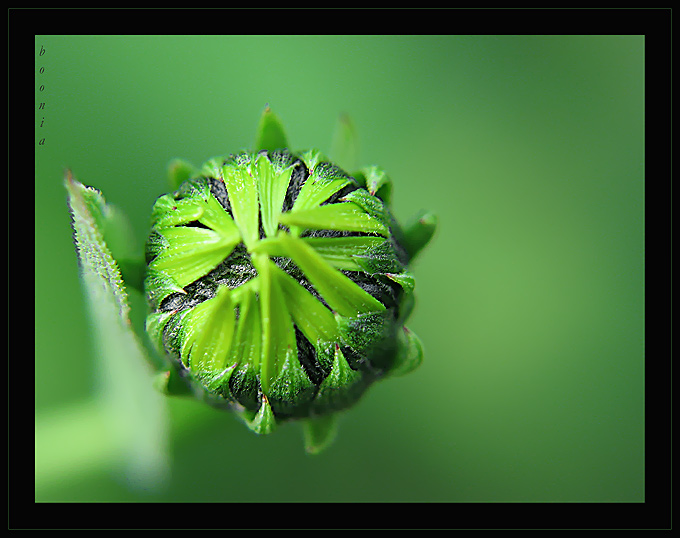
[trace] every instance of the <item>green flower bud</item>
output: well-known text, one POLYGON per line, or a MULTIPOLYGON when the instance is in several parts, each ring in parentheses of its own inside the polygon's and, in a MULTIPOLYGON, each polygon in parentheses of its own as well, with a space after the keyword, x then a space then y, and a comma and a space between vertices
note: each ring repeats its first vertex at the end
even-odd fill
POLYGON ((310 419, 345 409, 355 403, 372 383, 391 373, 405 373, 421 362, 422 348, 416 336, 402 326, 413 300, 414 279, 407 268, 414 249, 386 206, 392 185, 384 173, 373 166, 352 176, 314 150, 295 155, 287 150, 267 149, 211 159, 198 170, 176 165, 185 180, 175 191, 156 200, 146 250, 145 291, 151 310, 145 327, 158 349, 173 360, 178 372, 207 395, 212 402, 225 403, 240 412, 254 431, 268 434, 281 420, 310 419))

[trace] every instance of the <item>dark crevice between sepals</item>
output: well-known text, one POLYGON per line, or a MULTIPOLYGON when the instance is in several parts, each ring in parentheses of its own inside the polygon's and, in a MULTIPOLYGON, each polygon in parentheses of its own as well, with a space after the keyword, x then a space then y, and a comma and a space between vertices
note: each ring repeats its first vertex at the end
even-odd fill
POLYGON ((272 261, 281 269, 291 276, 320 302, 327 308, 332 311, 331 307, 327 303, 308 280, 304 274, 294 262, 292 259, 285 257, 271 257, 272 261))
POLYGON ((238 366, 230 377, 228 385, 229 395, 223 388, 223 396, 233 399, 245 408, 251 411, 257 411, 260 406, 260 397, 262 390, 258 375, 250 362, 238 366))
POLYGON ((209 185, 210 191, 213 196, 228 213, 233 217, 233 215, 227 190, 226 191, 226 186, 223 180, 219 178, 207 177, 206 179, 209 185))
POLYGON ((383 304, 387 308, 397 308, 400 302, 403 290, 399 284, 381 275, 371 275, 367 273, 358 271, 342 271, 345 275, 367 292, 383 304))
POLYGON ((195 220, 197 221, 193 221, 182 224, 177 225, 177 227, 193 227, 197 228, 210 229, 209 227, 199 221, 195 220))
POLYGON ((326 200, 319 205, 324 205, 337 203, 341 203, 340 200, 344 197, 352 192, 361 188, 355 181, 351 178, 353 182, 347 185, 332 195, 326 200))
POLYGON ((324 370, 317 357, 317 353, 315 348, 296 325, 295 327, 296 339, 299 361, 311 382, 316 385, 320 385, 329 372, 324 370))
POLYGON ((305 183, 309 176, 309 172, 303 161, 297 160, 294 165, 294 166, 284 199, 282 208, 282 212, 287 212, 291 210, 297 198, 302 187, 305 183))

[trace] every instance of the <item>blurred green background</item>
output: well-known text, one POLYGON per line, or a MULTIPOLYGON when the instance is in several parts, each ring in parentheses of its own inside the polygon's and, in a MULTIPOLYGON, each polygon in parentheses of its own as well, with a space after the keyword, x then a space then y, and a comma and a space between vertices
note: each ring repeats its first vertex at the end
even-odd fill
MULTIPOLYGON (((37 501, 213 501, 482 502, 503 501, 644 502, 644 237, 643 36, 36 36, 36 101, 47 105, 36 112, 35 239, 35 404, 36 438, 35 497, 37 501), (185 400, 169 400, 171 472, 165 483, 155 488, 132 486, 120 471, 119 456, 98 399, 96 358, 72 240, 62 178, 67 166, 82 183, 96 186, 129 215, 142 246, 154 198, 166 191, 166 165, 176 156, 198 164, 213 156, 251 147, 260 113, 267 102, 282 119, 293 147, 328 150, 339 113, 349 113, 359 133, 360 164, 380 164, 394 180, 394 211, 404 221, 421 208, 436 210, 441 222, 436 237, 415 266, 418 304, 409 325, 422 338, 427 355, 418 371, 374 386, 356 406, 342 415, 337 442, 320 456, 305 455, 299 425, 289 423, 267 438, 254 435, 233 416, 185 400)), ((144 317, 144 300, 131 294, 136 321, 144 317)))

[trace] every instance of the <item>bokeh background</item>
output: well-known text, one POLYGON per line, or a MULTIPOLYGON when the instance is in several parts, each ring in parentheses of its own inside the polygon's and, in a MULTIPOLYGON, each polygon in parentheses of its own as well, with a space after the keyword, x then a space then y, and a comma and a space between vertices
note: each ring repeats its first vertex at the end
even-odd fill
MULTIPOLYGON (((35 228, 35 501, 392 502, 644 502, 644 226, 644 60, 643 36, 36 36, 36 101, 47 105, 36 113, 35 228), (328 150, 339 114, 349 113, 358 131, 361 164, 380 164, 394 180, 394 212, 403 221, 423 207, 439 214, 438 234, 415 266, 418 303, 409 325, 423 340, 427 357, 418 371, 374 386, 356 407, 342 414, 337 442, 319 457, 304 454, 300 426, 290 423, 268 437, 256 437, 233 416, 190 401, 168 399, 170 469, 164 483, 138 485, 121 471, 119 451, 100 404, 96 356, 74 251, 62 177, 67 166, 82 183, 94 185, 128 214, 142 246, 154 198, 166 191, 166 165, 175 156, 199 164, 211 157, 251 147, 260 114, 267 102, 282 119, 293 147, 328 150)), ((144 301, 131 290, 134 320, 144 317, 144 301)))

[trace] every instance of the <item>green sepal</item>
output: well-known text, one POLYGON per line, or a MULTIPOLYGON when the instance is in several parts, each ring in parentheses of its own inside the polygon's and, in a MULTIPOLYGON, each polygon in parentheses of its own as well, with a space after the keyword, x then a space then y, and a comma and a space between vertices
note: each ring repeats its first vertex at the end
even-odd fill
POLYGON ((219 371, 200 371, 195 374, 196 379, 210 392, 219 392, 224 391, 225 394, 230 395, 229 386, 229 381, 238 364, 235 363, 219 371))
POLYGON ((336 343, 333 365, 330 373, 320 385, 314 401, 315 408, 324 411, 343 408, 350 402, 354 401, 361 393, 363 386, 363 374, 359 371, 352 370, 338 345, 336 343))
POLYGON ((306 452, 310 454, 319 454, 332 444, 336 437, 338 428, 338 423, 337 414, 332 413, 324 415, 310 417, 302 421, 303 433, 306 452))
POLYGON ((364 212, 370 216, 373 220, 378 221, 387 232, 382 235, 389 235, 390 221, 389 213, 386 210, 385 203, 376 197, 369 194, 367 190, 363 189, 356 189, 343 197, 342 200, 353 202, 362 208, 364 212))
POLYGON ((264 150, 271 151, 279 149, 284 149, 289 147, 285 131, 281 122, 277 115, 273 112, 269 106, 267 105, 262 113, 258 127, 256 136, 255 147, 257 151, 264 150))
POLYGON ((372 275, 377 274, 400 274, 405 268, 398 258, 392 245, 389 241, 385 241, 373 247, 368 249, 361 254, 354 255, 353 258, 362 271, 372 275))
POLYGON ((362 356, 369 356, 373 354, 376 346, 382 346, 382 344, 388 341, 393 334, 395 326, 394 319, 394 313, 390 308, 383 311, 361 314, 355 317, 345 317, 336 315, 339 330, 344 342, 362 356))
POLYGON ((276 428, 276 419, 266 396, 262 394, 260 407, 254 417, 250 420, 245 420, 248 427, 254 432, 261 435, 269 434, 276 428))
POLYGON ((437 215, 430 211, 421 211, 408 225, 403 228, 403 246, 407 252, 412 261, 432 238, 436 230, 438 220, 437 215))
POLYGON ((193 165, 182 159, 173 159, 168 166, 168 180, 171 190, 177 190, 183 182, 197 174, 198 170, 193 165))
POLYGON ((415 277, 411 274, 407 272, 397 273, 392 273, 386 272, 384 275, 401 286, 405 293, 413 293, 415 286, 415 277))
POLYGON ((397 336, 398 344, 398 351, 394 363, 389 372, 393 376, 400 376, 411 372, 417 368, 423 361, 423 348, 420 340, 417 335, 405 327, 401 330, 397 336))
POLYGON ((152 269, 148 269, 145 276, 144 283, 147 299, 152 307, 158 306, 168 296, 174 293, 186 293, 182 287, 177 284, 173 278, 160 271, 156 271, 152 269))
POLYGON ((156 374, 153 380, 153 385, 156 390, 167 396, 194 396, 195 393, 191 386, 189 378, 181 376, 176 369, 172 368, 173 369, 156 374))
POLYGON ((162 354, 164 354, 163 343, 163 336, 165 328, 168 323, 175 314, 172 310, 167 312, 152 312, 146 317, 145 328, 150 340, 157 350, 162 354))
POLYGON ((300 211, 318 206, 344 187, 357 182, 340 168, 333 164, 323 160, 322 156, 317 152, 313 151, 300 155, 311 173, 300 190, 293 207, 293 211, 300 211))
POLYGON ((236 401, 242 406, 254 414, 259 408, 261 404, 260 400, 261 386, 256 368, 250 362, 246 362, 239 365, 231 375, 228 386, 223 386, 223 392, 225 396, 230 397, 236 401))
POLYGON ((341 114, 338 119, 333 136, 331 147, 329 154, 332 161, 338 164, 346 170, 353 170, 357 164, 358 158, 358 146, 357 133, 353 122, 347 114, 341 114))
POLYGON ((298 360, 297 349, 289 349, 284 362, 277 377, 271 384, 267 392, 268 400, 272 408, 275 409, 277 414, 288 415, 294 415, 296 410, 304 408, 309 401, 315 396, 316 386, 312 383, 298 360))
POLYGON ((369 166, 361 169, 354 174, 355 179, 366 188, 369 193, 378 197, 387 205, 391 204, 392 182, 389 176, 380 168, 376 166, 369 166))

